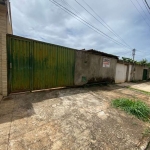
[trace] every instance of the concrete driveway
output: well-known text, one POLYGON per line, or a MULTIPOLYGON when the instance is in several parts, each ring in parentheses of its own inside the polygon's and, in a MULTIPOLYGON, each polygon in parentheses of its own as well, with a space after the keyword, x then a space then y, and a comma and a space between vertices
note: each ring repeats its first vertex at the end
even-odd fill
POLYGON ((132 116, 127 114, 122 111, 116 109, 111 106, 111 100, 115 98, 122 97, 139 98, 150 104, 150 100, 149 96, 124 88, 113 85, 114 86, 108 86, 98 87, 100 86, 85 88, 77 88, 38 92, 34 93, 28 93, 16 95, 12 95, 2 101, 0 105, 0 149, 3 150, 137 150, 147 145, 149 141, 149 137, 145 139, 142 134, 148 127, 150 125, 137 119, 132 116))
POLYGON ((150 92, 150 81, 148 82, 138 82, 136 83, 128 82, 120 84, 117 85, 121 86, 128 86, 132 88, 144 91, 149 92, 150 92))

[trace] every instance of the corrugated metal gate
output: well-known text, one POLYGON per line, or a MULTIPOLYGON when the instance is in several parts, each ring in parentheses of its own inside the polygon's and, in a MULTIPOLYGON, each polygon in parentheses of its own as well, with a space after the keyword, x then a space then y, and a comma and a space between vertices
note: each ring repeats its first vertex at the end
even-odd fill
POLYGON ((12 35, 7 35, 7 40, 8 62, 8 83, 9 93, 15 92, 26 91, 30 91, 44 89, 59 87, 69 86, 73 86, 74 84, 74 79, 75 57, 75 50, 73 49, 46 43, 33 40, 20 37, 12 35))

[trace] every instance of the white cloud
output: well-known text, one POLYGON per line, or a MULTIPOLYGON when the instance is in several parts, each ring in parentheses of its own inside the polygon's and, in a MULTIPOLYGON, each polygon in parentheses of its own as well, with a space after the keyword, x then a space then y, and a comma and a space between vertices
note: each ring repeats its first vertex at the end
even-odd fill
MULTIPOLYGON (((14 34, 47 42, 74 48, 81 49, 94 49, 126 57, 131 57, 131 53, 130 50, 125 50, 123 46, 120 46, 110 41, 86 26, 62 10, 56 6, 48 0, 11 0, 12 15, 14 34)), ((150 47, 150 27, 146 24, 144 19, 141 17, 141 13, 144 16, 148 24, 150 25, 150 19, 147 19, 149 15, 142 1, 140 3, 147 14, 147 17, 136 1, 134 2, 140 11, 140 14, 132 4, 130 0, 123 1, 117 0, 110 1, 102 0, 101 1, 97 0, 93 1, 85 0, 101 17, 120 37, 124 39, 127 44, 136 49, 142 52, 137 51, 136 59, 140 60, 141 59, 146 58, 150 61, 149 49, 150 47)), ((85 18, 91 24, 116 40, 122 42, 114 36, 111 32, 104 27, 73 0, 64 0, 67 2, 78 11, 78 15, 80 15, 85 18)), ((79 2, 90 11, 90 10, 85 4, 82 0, 76 0, 79 2)), ((62 0, 56 0, 68 8, 70 8, 63 3, 62 0)), ((70 11, 74 11, 72 7, 70 11)))

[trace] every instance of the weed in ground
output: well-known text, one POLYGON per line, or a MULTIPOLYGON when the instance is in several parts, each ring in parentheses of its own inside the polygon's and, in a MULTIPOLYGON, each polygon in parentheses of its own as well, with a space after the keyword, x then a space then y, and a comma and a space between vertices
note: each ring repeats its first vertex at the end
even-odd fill
POLYGON ((146 128, 142 134, 145 136, 146 136, 150 135, 150 128, 148 128, 150 127, 146 128))
POLYGON ((117 108, 119 108, 130 114, 134 115, 135 116, 139 119, 145 121, 149 121, 150 117, 150 107, 146 104, 143 102, 139 100, 135 100, 124 98, 118 98, 120 99, 116 99, 112 101, 112 105, 117 108))
POLYGON ((143 93, 143 94, 150 95, 150 92, 145 91, 133 88, 129 86, 126 87, 131 90, 132 90, 143 93))

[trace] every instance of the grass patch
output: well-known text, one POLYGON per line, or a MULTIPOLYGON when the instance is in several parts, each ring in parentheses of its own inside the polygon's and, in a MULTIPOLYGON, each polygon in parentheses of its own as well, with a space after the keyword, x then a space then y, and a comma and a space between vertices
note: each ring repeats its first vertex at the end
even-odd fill
POLYGON ((146 128, 142 134, 145 136, 149 136, 150 134, 150 128, 148 128, 150 127, 146 128))
POLYGON ((132 89, 129 85, 127 88, 135 91, 140 92, 147 95, 150 95, 150 92, 145 91, 133 88, 132 89))
POLYGON ((143 102, 139 100, 133 100, 125 98, 119 98, 121 99, 116 99, 112 101, 112 105, 117 108, 119 108, 130 114, 134 115, 135 116, 139 119, 145 121, 149 121, 150 115, 150 107, 146 104, 143 102))

